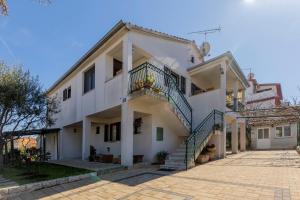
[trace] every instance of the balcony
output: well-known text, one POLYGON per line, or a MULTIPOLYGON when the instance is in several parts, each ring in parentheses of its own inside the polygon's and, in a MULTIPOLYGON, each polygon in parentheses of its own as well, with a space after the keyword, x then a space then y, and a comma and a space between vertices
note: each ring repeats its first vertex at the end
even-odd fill
POLYGON ((189 103, 183 94, 178 87, 176 83, 174 78, 168 73, 155 65, 148 62, 146 62, 133 69, 129 72, 130 76, 129 87, 129 93, 132 97, 144 95, 150 95, 168 101, 173 108, 175 113, 178 117, 184 124, 187 128, 191 130, 192 126, 192 109, 189 103))
POLYGON ((245 109, 245 105, 242 101, 242 97, 234 98, 232 94, 227 94, 226 97, 226 107, 232 110, 233 111, 243 111, 245 109))

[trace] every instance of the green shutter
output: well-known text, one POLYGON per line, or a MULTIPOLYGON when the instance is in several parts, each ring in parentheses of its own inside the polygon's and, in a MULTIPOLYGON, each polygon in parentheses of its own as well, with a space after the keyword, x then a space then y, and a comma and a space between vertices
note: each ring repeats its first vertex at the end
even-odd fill
POLYGON ((156 140, 159 141, 163 141, 163 128, 161 127, 157 127, 156 136, 156 140))

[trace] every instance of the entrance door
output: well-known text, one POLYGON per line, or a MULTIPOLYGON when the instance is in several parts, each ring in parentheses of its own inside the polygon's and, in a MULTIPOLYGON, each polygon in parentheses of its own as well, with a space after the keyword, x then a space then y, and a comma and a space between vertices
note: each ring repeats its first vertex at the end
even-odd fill
POLYGON ((259 128, 257 132, 257 149, 269 149, 271 145, 269 144, 271 144, 270 139, 270 129, 268 128, 259 128))

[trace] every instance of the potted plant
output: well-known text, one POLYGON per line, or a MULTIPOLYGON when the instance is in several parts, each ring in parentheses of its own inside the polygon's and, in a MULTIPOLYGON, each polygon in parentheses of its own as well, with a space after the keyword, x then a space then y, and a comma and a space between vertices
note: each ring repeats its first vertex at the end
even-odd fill
POLYGON ((196 161, 196 162, 201 164, 205 163, 209 161, 209 156, 207 151, 205 150, 204 149, 198 157, 196 161))
POLYGON ((146 80, 143 85, 145 86, 143 87, 148 89, 151 88, 154 82, 155 82, 154 76, 155 75, 151 74, 146 76, 146 80))
POLYGON ((215 130, 221 130, 221 125, 219 124, 215 124, 213 128, 215 130))
POLYGON ((209 160, 214 160, 216 155, 216 146, 213 144, 208 144, 206 148, 209 156, 209 160))
POLYGON ((161 151, 156 154, 156 158, 159 164, 164 164, 166 159, 168 155, 168 152, 164 151, 161 151))
POLYGON ((300 146, 297 146, 296 149, 297 153, 300 154, 300 146))
POLYGON ((144 82, 142 80, 138 80, 136 81, 135 82, 135 86, 136 90, 139 90, 143 88, 144 86, 144 82))

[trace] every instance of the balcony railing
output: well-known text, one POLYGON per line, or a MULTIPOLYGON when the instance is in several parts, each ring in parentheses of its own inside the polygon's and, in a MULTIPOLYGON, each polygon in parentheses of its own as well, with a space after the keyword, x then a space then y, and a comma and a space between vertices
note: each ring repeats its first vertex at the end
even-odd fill
POLYGON ((192 109, 185 97, 177 86, 174 78, 168 73, 150 63, 147 62, 133 69, 129 72, 130 76, 129 87, 129 93, 132 94, 139 91, 150 91, 152 94, 165 97, 172 106, 176 111, 177 115, 184 121, 184 123, 191 131, 192 127, 192 109))
POLYGON ((185 158, 186 168, 187 170, 190 166, 191 162, 195 162, 195 161, 197 157, 201 152, 205 146, 206 145, 205 141, 214 130, 222 130, 223 128, 223 112, 217 110, 213 110, 193 131, 191 135, 187 138, 185 142, 186 146, 186 153, 185 158))

